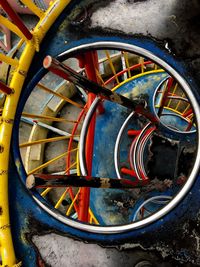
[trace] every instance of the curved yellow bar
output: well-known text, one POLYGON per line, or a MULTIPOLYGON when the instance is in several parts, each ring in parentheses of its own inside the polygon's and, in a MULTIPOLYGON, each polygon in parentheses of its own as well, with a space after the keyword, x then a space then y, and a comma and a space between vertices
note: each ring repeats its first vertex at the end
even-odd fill
POLYGON ((18 67, 19 63, 18 60, 12 58, 1 53, 0 54, 0 61, 2 61, 9 65, 16 67, 18 67))
POLYGON ((18 266, 15 255, 12 239, 10 228, 9 210, 8 199, 8 167, 9 161, 10 143, 12 131, 13 123, 18 102, 25 78, 31 64, 35 52, 39 50, 39 45, 47 32, 52 25, 63 10, 69 3, 72 0, 57 0, 52 4, 46 12, 44 17, 39 22, 35 28, 32 33, 34 37, 32 41, 28 41, 21 56, 19 60, 19 64, 16 64, 16 60, 11 62, 15 64, 13 65, 18 65, 14 72, 10 85, 10 87, 14 89, 14 94, 8 95, 6 98, 5 105, 3 109, 2 117, 0 123, 0 251, 1 255, 2 265, 9 267, 14 265, 18 266))

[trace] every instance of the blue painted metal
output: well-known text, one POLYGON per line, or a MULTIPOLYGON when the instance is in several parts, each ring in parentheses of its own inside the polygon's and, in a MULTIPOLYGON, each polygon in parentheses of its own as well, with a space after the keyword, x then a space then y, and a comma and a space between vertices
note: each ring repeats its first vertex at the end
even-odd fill
MULTIPOLYGON (((46 72, 42 67, 42 61, 45 55, 49 54, 53 56, 57 55, 67 49, 86 43, 102 41, 111 41, 124 42, 140 46, 150 51, 163 59, 185 77, 185 78, 194 90, 197 98, 199 99, 194 81, 189 75, 183 62, 178 61, 165 50, 160 48, 154 41, 144 37, 129 38, 125 36, 118 37, 109 35, 105 35, 101 33, 90 36, 80 37, 64 28, 59 32, 52 36, 53 31, 55 33, 57 27, 67 14, 66 10, 61 16, 59 20, 55 25, 43 43, 40 54, 36 55, 20 100, 16 117, 13 133, 13 138, 12 149, 14 161, 11 161, 9 180, 10 186, 10 206, 12 231, 17 254, 18 258, 23 261, 24 266, 37 266, 38 255, 31 243, 31 236, 35 234, 45 233, 50 231, 59 233, 81 239, 108 245, 121 244, 119 243, 131 242, 138 244, 148 249, 152 249, 159 245, 160 247, 164 244, 172 248, 173 240, 181 239, 183 225, 187 225, 192 220, 197 221, 200 209, 198 204, 200 200, 200 180, 198 176, 191 190, 191 191, 177 207, 162 219, 144 228, 125 233, 108 235, 88 233, 78 230, 63 224, 52 217, 42 210, 33 200, 31 195, 25 188, 24 183, 26 176, 19 154, 18 143, 18 131, 20 114, 28 96, 37 83, 46 72)), ((189 248, 185 245, 184 249, 174 252, 180 257, 190 254, 189 248)), ((74 1, 73 5, 69 6, 69 12, 81 2, 79 1, 74 1)), ((107 164, 108 168, 112 164, 107 164)))
MULTIPOLYGON (((117 175, 115 170, 114 159, 114 152, 116 139, 122 125, 130 113, 131 111, 125 108, 107 101, 104 101, 104 106, 105 112, 97 116, 96 121, 96 127, 94 144, 93 169, 93 175, 96 175, 100 177, 109 177, 116 178, 117 175)), ((126 208, 120 205, 125 202, 131 202, 133 195, 130 190, 107 190, 91 189, 91 197, 90 204, 94 213, 98 220, 100 222, 106 225, 113 225, 129 223, 133 212, 133 207, 126 208)), ((129 98, 139 97, 141 95, 148 95, 148 105, 152 107, 154 93, 158 86, 169 74, 161 72, 159 73, 147 73, 140 77, 128 81, 120 86, 117 90, 117 92, 129 98)), ((130 169, 130 167, 128 159, 129 149, 133 139, 128 137, 128 134, 120 148, 120 160, 123 166, 130 169)), ((138 129, 138 121, 133 119, 132 119, 131 123, 127 129, 138 129)))

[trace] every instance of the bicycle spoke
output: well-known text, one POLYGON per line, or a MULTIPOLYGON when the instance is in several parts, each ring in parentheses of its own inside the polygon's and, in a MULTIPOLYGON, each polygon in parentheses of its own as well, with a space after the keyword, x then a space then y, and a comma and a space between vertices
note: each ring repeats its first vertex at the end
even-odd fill
POLYGON ((68 151, 54 158, 43 164, 28 172, 28 175, 32 174, 36 172, 45 168, 52 163, 63 157, 69 153, 77 151, 77 148, 74 149, 70 150, 72 151, 68 151))
POLYGON ((59 141, 66 140, 72 137, 72 135, 67 136, 59 137, 58 137, 43 139, 35 141, 28 142, 22 143, 18 146, 21 148, 22 148, 35 145, 45 143, 55 142, 59 141))
POLYGON ((37 114, 35 114, 24 112, 22 114, 23 117, 28 118, 38 119, 42 119, 50 121, 64 122, 71 123, 77 123, 77 121, 69 120, 68 120, 64 118, 59 118, 48 116, 37 114))
POLYGON ((67 188, 61 196, 54 207, 57 209, 58 207, 59 209, 59 207, 64 199, 65 199, 67 194, 69 190, 69 188, 67 188))
POLYGON ((38 83, 37 86, 41 89, 54 95, 64 100, 69 103, 70 103, 75 106, 79 108, 83 108, 83 106, 76 102, 71 100, 71 99, 68 98, 63 95, 48 88, 44 85, 40 83, 38 83))
MULTIPOLYGON (((35 124, 42 127, 42 128, 47 129, 62 136, 72 137, 71 136, 71 134, 67 132, 54 127, 41 122, 36 121, 34 120, 35 121, 25 118, 21 117, 21 121, 31 125, 35 125, 35 124)), ((77 137, 72 138, 76 141, 79 141, 79 138, 77 137)))

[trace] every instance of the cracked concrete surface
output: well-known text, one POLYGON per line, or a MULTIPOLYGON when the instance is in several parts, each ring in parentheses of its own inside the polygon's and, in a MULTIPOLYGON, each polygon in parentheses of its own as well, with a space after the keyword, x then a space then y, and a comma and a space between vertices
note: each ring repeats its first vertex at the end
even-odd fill
POLYGON ((176 25, 177 18, 174 12, 174 7, 178 1, 176 0, 160 1, 156 0, 142 1, 138 2, 123 0, 116 0, 106 7, 100 8, 92 15, 91 19, 92 23, 92 27, 99 26, 105 28, 109 28, 119 30, 128 34, 142 34, 146 35, 150 34, 159 38, 166 38, 169 33, 169 28, 171 33, 177 32, 178 28, 177 23, 176 25))
POLYGON ((100 8, 91 15, 91 28, 99 27, 101 28, 119 31, 130 35, 139 34, 151 36, 162 41, 169 42, 168 46, 173 53, 184 58, 196 56, 200 56, 199 46, 200 38, 199 30, 200 18, 200 2, 196 0, 189 1, 185 0, 180 1, 176 0, 161 1, 159 0, 145 0, 141 1, 127 0, 117 0, 109 2, 108 6, 100 8))
MULTIPOLYGON (((123 266, 130 267, 136 266, 139 261, 148 261, 150 260, 155 263, 154 267, 158 266, 161 267, 169 267, 173 266, 172 263, 162 262, 154 255, 149 252, 144 252, 140 250, 135 249, 134 251, 132 250, 121 251, 121 252, 114 248, 103 248, 97 245, 93 244, 88 244, 54 234, 50 234, 42 236, 34 236, 32 240, 39 250, 43 259, 45 259, 46 264, 51 266, 58 267, 98 267, 119 267, 123 266)), ((143 266, 149 267, 153 265, 141 265, 143 266)))

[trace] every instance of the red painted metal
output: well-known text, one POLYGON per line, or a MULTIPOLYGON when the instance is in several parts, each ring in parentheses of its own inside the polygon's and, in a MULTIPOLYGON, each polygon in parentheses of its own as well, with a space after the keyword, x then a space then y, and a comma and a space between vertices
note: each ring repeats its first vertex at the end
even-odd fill
MULTIPOLYGON (((113 76, 106 81, 104 85, 106 85, 110 83, 111 82, 117 78, 115 77, 119 77, 130 70, 131 71, 136 69, 141 68, 142 63, 141 65, 141 63, 134 65, 129 68, 127 68, 117 73, 116 76, 113 76)), ((143 64, 144 66, 152 64, 152 62, 150 61, 145 61, 143 64)))
POLYGON ((186 131, 190 131, 192 127, 194 122, 193 119, 188 123, 187 129, 186 127, 186 131))
MULTIPOLYGON (((144 135, 140 143, 141 144, 140 147, 141 150, 139 152, 141 156, 142 151, 142 147, 144 144, 146 140, 147 137, 148 139, 148 136, 157 128, 154 126, 148 129, 147 130, 144 135)), ((149 179, 144 173, 140 164, 139 165, 139 171, 140 175, 143 180, 147 180, 149 179)), ((139 162, 141 163, 139 158, 138 161, 139 162)), ((139 157, 140 159, 140 156, 139 157)))
POLYGON ((133 170, 128 169, 123 167, 122 169, 121 167, 121 171, 124 175, 125 174, 132 176, 137 177, 137 175, 135 171, 133 170))
POLYGON ((30 40, 32 39, 32 35, 31 33, 25 25, 19 16, 13 9, 9 3, 8 4, 7 0, 0 0, 0 4, 4 10, 8 15, 13 22, 20 30, 28 40, 30 40))
POLYGON ((12 89, 0 81, 0 91, 8 95, 12 93, 14 91, 12 89))
MULTIPOLYGON (((83 55, 79 55, 75 58, 77 58, 79 62, 79 67, 81 68, 85 68, 85 56, 83 55)), ((103 108, 103 103, 101 102, 100 104, 99 102, 98 109, 99 114, 103 114, 105 111, 104 106, 103 108)), ((95 80, 92 80, 96 82, 98 81, 98 79, 96 76, 96 72, 95 69, 93 69, 92 73, 93 77, 95 74, 95 80)), ((100 68, 98 67, 100 66, 96 65, 97 70, 100 68)), ((90 78, 89 75, 88 78, 90 78)))
MULTIPOLYGON (((140 159, 144 156, 142 155, 143 149, 143 147, 148 137, 156 128, 156 126, 152 126, 151 128, 147 129, 142 138, 140 142, 140 146, 137 148, 140 150, 135 153, 137 153, 138 152, 137 157, 138 169, 138 173, 140 177, 141 177, 143 181, 148 181, 149 179, 144 173, 141 165, 142 163, 140 159)), ((132 133, 131 134, 134 136, 136 136, 133 141, 130 148, 129 157, 129 161, 131 169, 123 168, 121 170, 124 174, 128 174, 134 176, 134 177, 138 177, 134 170, 135 166, 133 165, 131 157, 132 157, 132 152, 134 148, 136 142, 138 138, 139 133, 141 133, 141 130, 130 130, 129 129, 128 134, 132 133), (129 132, 130 131, 130 133, 129 132)))
POLYGON ((182 117, 186 117, 185 118, 191 115, 192 113, 193 115, 193 111, 194 110, 190 109, 182 115, 184 116, 182 117))
MULTIPOLYGON (((98 70, 98 57, 97 52, 93 51, 95 52, 87 52, 80 57, 78 57, 78 60, 80 60, 79 64, 80 66, 85 68, 85 71, 88 79, 94 82, 98 83, 98 80, 96 74, 96 70, 98 70)), ((86 145, 85 143, 86 149, 87 175, 91 177, 92 169, 93 150, 94 142, 95 128, 96 118, 96 114, 94 114, 89 126, 86 141, 86 145)), ((79 196, 78 219, 83 222, 88 222, 89 220, 89 210, 90 192, 90 188, 87 188, 87 187, 80 190, 79 196)), ((43 66, 59 76, 65 79, 68 79, 68 75, 63 69, 58 66, 54 67, 52 65, 52 59, 49 55, 44 59, 43 64, 43 66)), ((96 95, 90 92, 88 94, 87 108, 88 110, 96 97, 96 95)))
MULTIPOLYGON (((87 174, 89 176, 91 176, 92 172, 93 148, 94 144, 95 126, 96 120, 96 114, 94 114, 91 120, 88 130, 86 142, 85 147, 86 145, 86 150, 87 174)), ((91 80, 95 82, 98 82, 96 74, 96 68, 98 71, 98 57, 97 52, 93 51, 95 52, 88 52, 84 54, 84 65, 87 77, 91 80)), ((89 221, 89 210, 90 192, 90 188, 82 188, 80 192, 79 205, 79 211, 78 218, 80 221, 87 222, 89 221)), ((94 100, 96 96, 92 93, 88 93, 88 97, 87 108, 89 108, 94 100)))
MULTIPOLYGON (((74 127, 72 131, 68 146, 68 151, 71 151, 72 150, 73 138, 75 134, 80 122, 82 118, 85 113, 85 112, 84 108, 79 115, 77 121, 77 122, 74 127)), ((68 174, 69 176, 70 172, 70 168, 69 168, 71 164, 71 153, 68 153, 66 160, 66 167, 67 165, 66 171, 67 169, 66 174, 68 174)), ((74 199, 74 194, 72 189, 70 186, 69 191, 69 193, 72 200, 74 199)), ((77 203, 74 203, 74 208, 78 215, 78 213, 79 208, 77 204, 77 203)))
MULTIPOLYGON (((98 71, 99 67, 98 64, 95 64, 94 68, 90 70, 91 76, 88 72, 87 74, 87 78, 91 78, 92 81, 94 81, 98 83, 98 80, 95 69, 95 66, 98 71), (92 78, 93 76, 94 78, 93 80, 92 78)), ((85 60, 85 55, 79 55, 75 58, 77 58, 79 63, 79 66, 82 70, 83 68, 87 69, 86 68, 88 69, 87 65, 85 68, 85 65, 86 61, 85 63, 86 58, 85 60)), ((105 111, 102 101, 100 104, 99 102, 98 109, 99 114, 103 114, 105 111)), ((87 73, 87 70, 86 71, 87 73)))
POLYGON ((135 136, 140 134, 141 132, 141 130, 128 130, 128 135, 131 136, 135 136))
POLYGON ((105 113, 105 109, 103 105, 103 102, 100 102, 98 105, 98 114, 104 114, 105 113))
POLYGON ((158 112, 158 116, 160 117, 161 115, 165 104, 171 88, 174 80, 171 76, 168 80, 167 84, 167 88, 166 88, 162 98, 160 106, 158 112))

